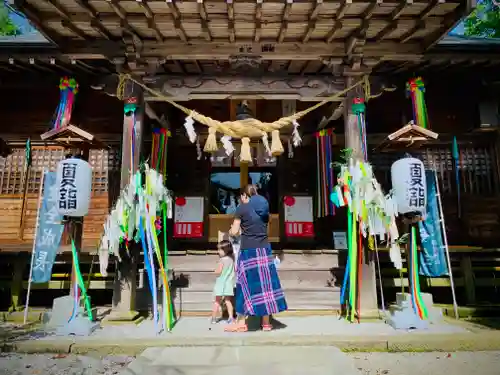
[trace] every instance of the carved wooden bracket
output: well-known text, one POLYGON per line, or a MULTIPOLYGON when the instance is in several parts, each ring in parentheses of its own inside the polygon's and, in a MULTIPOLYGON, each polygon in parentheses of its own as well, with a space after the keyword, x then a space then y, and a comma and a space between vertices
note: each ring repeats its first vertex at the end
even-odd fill
MULTIPOLYGON (((345 87, 342 80, 334 80, 330 77, 283 77, 265 76, 261 77, 205 76, 184 76, 169 77, 157 77, 147 80, 149 85, 160 91, 164 95, 171 97, 176 100, 207 99, 237 99, 241 98, 256 99, 294 99, 306 101, 320 101, 340 91, 345 87)), ((151 96, 147 96, 145 100, 156 100, 151 96)))

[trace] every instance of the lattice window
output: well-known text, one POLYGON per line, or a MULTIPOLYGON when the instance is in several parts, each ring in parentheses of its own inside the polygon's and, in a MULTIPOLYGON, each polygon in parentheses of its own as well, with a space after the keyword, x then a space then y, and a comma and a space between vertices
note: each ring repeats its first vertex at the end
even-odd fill
MULTIPOLYGON (((33 147, 32 152, 32 164, 29 177, 28 189, 28 193, 38 193, 43 171, 55 171, 59 162, 64 158, 65 154, 63 147, 52 146, 47 147, 33 147)), ((24 164, 24 156, 23 158, 23 166, 24 164)))
MULTIPOLYGON (((476 194, 484 196, 497 194, 499 192, 498 175, 495 167, 494 158, 494 152, 492 148, 487 146, 473 146, 461 145, 458 167, 461 194, 476 194)), ((410 153, 415 157, 420 158, 424 163, 427 168, 435 169, 437 173, 441 191, 444 194, 457 194, 456 174, 451 150, 451 146, 434 146, 410 153)), ((392 163, 404 155, 396 153, 382 153, 369 156, 374 166, 374 170, 377 177, 387 192, 391 187, 391 181, 390 170, 392 163)))
MULTIPOLYGON (((104 150, 91 150, 89 157, 89 161, 93 168, 93 192, 97 194, 107 193, 109 190, 109 181, 119 175, 120 167, 120 157, 118 149, 109 149, 104 150)), ((12 154, 5 158, 0 158, 0 194, 7 194, 22 195, 24 191, 25 175, 25 148, 14 148, 12 154)), ((49 146, 47 147, 33 147, 32 152, 32 165, 29 174, 28 188, 27 193, 38 193, 42 176, 43 170, 51 171, 55 171, 60 160, 64 158, 67 152, 63 148, 55 146, 49 146)))
POLYGON ((120 169, 120 157, 118 149, 105 149, 101 150, 90 150, 89 161, 93 169, 92 186, 92 190, 94 194, 102 194, 107 193, 110 189, 110 181, 113 177, 117 177, 117 173, 120 169))
POLYGON ((13 149, 11 154, 6 158, 0 158, 0 194, 23 194, 23 176, 25 152, 24 149, 13 149))

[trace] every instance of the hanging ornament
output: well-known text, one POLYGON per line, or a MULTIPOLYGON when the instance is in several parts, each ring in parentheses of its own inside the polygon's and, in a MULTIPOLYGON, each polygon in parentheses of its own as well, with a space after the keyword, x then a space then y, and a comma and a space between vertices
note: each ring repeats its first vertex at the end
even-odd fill
POLYGON ((263 137, 262 135, 262 140, 265 151, 267 156, 270 157, 272 156, 272 153, 269 144, 268 140, 268 136, 267 133, 264 133, 263 137))
POLYGON ((226 136, 221 137, 221 142, 225 151, 226 155, 229 157, 235 150, 235 149, 231 141, 232 138, 230 136, 224 135, 226 136))
POLYGON ((406 85, 407 95, 409 95, 412 101, 413 113, 414 121, 415 125, 425 128, 429 128, 428 119, 428 115, 424 96, 425 92, 425 86, 421 77, 419 77, 410 80, 406 85))
POLYGON ((368 159, 367 150, 366 124, 365 112, 366 110, 364 99, 357 97, 359 98, 354 98, 352 108, 352 112, 357 116, 358 129, 363 156, 365 161, 368 159))
POLYGON ((184 127, 185 127, 188 138, 189 139, 191 143, 194 143, 196 141, 197 137, 194 127, 194 120, 192 116, 192 114, 190 114, 185 120, 184 127))
POLYGON ((53 128, 58 129, 67 126, 70 122, 75 99, 76 95, 78 92, 78 84, 75 79, 66 77, 61 78, 59 87, 60 91, 60 100, 54 117, 53 128))
POLYGON ((288 158, 293 158, 294 154, 292 142, 291 141, 289 137, 287 141, 288 154, 288 158))
POLYGON ((293 142, 293 146, 296 147, 300 146, 302 140, 300 135, 298 129, 300 125, 299 124, 295 119, 293 122, 293 129, 292 134, 293 142))
POLYGON ((202 156, 202 152, 200 142, 199 144, 199 140, 197 137, 196 142, 197 158, 197 160, 201 160, 202 156))

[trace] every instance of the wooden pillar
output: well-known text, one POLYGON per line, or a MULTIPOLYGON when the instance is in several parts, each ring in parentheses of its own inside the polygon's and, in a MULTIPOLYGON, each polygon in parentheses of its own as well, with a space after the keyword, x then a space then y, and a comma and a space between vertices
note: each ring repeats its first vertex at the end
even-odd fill
MULTIPOLYGON (((120 190, 129 184, 130 178, 138 169, 141 158, 143 136, 144 114, 144 107, 143 94, 139 87, 129 82, 132 86, 128 92, 134 92, 131 96, 125 100, 124 105, 135 102, 137 106, 134 115, 128 115, 124 114, 123 121, 122 153, 121 168, 120 190)), ((137 283, 136 277, 137 271, 137 259, 139 252, 139 245, 132 243, 128 253, 122 251, 122 258, 120 262, 117 261, 113 292, 112 311, 107 319, 111 321, 121 321, 134 320, 138 314, 135 310, 135 302, 137 283)))
MULTIPOLYGON (((359 270, 362 274, 362 285, 360 290, 361 298, 361 317, 366 316, 370 316, 378 314, 378 307, 376 285, 376 280, 375 263, 373 257, 373 252, 365 252, 367 261, 363 263, 359 270)), ((359 134, 357 122, 357 117, 352 111, 353 99, 357 96, 361 96, 361 93, 355 90, 351 90, 346 96, 346 100, 344 104, 345 148, 352 150, 352 158, 356 160, 363 159, 363 155, 361 143, 361 139, 359 134)), ((347 76, 345 79, 345 85, 348 87, 355 83, 358 77, 353 77, 347 76)))

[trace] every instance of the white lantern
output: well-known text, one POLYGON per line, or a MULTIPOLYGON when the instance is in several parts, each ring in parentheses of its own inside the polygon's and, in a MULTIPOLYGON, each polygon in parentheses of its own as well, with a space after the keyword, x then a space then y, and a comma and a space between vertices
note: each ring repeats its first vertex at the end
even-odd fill
POLYGON ((404 214, 414 212, 424 214, 426 210, 427 190, 424 165, 421 160, 411 157, 406 157, 393 163, 391 169, 391 174, 392 186, 399 213, 404 214))
POLYGON ((70 158, 61 161, 57 167, 56 179, 57 199, 58 212, 62 215, 73 217, 80 217, 84 216, 88 213, 89 209, 91 193, 92 175, 92 169, 89 163, 81 159, 74 158, 70 158))

